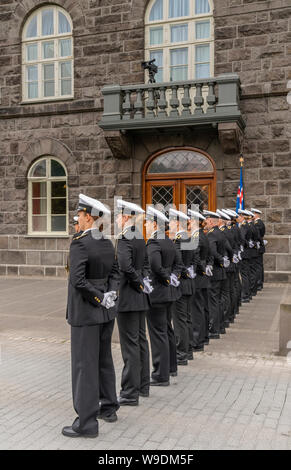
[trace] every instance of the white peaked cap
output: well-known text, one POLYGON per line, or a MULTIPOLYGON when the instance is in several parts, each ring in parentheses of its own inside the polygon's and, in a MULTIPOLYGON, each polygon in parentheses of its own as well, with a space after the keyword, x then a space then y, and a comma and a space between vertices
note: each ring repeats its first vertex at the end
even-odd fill
POLYGON ((212 218, 219 218, 219 216, 216 212, 205 210, 203 210, 203 214, 205 217, 212 218))
POLYGON ((141 207, 134 203, 129 202, 122 199, 118 199, 117 202, 117 208, 120 209, 124 210, 124 213, 131 215, 140 214, 145 212, 141 207))
POLYGON ((245 216, 249 216, 250 214, 249 215, 248 211, 242 209, 238 209, 238 214, 245 216))
POLYGON ((205 220, 205 217, 203 215, 196 211, 194 211, 190 209, 188 209, 188 214, 190 218, 197 218, 203 220, 205 220))
POLYGON ((78 211, 83 210, 87 212, 93 216, 97 216, 101 213, 110 215, 111 211, 105 207, 105 205, 98 200, 90 197, 83 194, 79 194, 79 204, 78 211))
POLYGON ((227 213, 227 214, 232 216, 233 217, 238 217, 238 213, 236 211, 229 209, 222 209, 223 211, 227 213))
POLYGON ((250 216, 254 216, 254 213, 249 210, 246 210, 247 214, 250 216))
POLYGON ((258 210, 260 209, 251 208, 251 211, 254 213, 262 214, 262 211, 258 210))
POLYGON ((169 219, 160 211, 150 206, 149 206, 146 211, 146 219, 149 220, 154 220, 158 219, 161 221, 165 222, 169 222, 169 219))
POLYGON ((178 218, 184 220, 189 220, 190 218, 184 212, 178 211, 174 209, 170 208, 169 211, 169 218, 178 218))
POLYGON ((218 209, 217 212, 217 213, 220 217, 221 218, 227 220, 231 220, 231 218, 228 214, 223 211, 218 209))

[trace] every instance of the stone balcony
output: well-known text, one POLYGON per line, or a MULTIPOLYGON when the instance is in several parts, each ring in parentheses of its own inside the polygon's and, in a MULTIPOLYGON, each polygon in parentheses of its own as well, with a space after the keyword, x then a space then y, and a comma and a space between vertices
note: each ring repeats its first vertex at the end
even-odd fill
POLYGON ((245 123, 240 110, 240 80, 237 74, 224 74, 214 78, 177 82, 146 84, 127 86, 112 85, 103 87, 102 91, 104 98, 104 111, 99 125, 105 132, 105 137, 114 155, 118 158, 129 157, 130 133, 150 132, 183 131, 183 128, 208 127, 216 128, 223 148, 226 153, 239 152, 245 123))

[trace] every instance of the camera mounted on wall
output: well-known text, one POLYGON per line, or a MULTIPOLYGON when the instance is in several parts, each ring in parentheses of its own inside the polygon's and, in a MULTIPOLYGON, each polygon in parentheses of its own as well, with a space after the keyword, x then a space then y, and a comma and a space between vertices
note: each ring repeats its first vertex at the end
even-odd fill
POLYGON ((153 60, 142 62, 141 65, 144 70, 148 70, 149 74, 149 82, 147 83, 156 83, 155 76, 158 71, 158 66, 154 64, 154 63, 156 59, 151 59, 153 60))

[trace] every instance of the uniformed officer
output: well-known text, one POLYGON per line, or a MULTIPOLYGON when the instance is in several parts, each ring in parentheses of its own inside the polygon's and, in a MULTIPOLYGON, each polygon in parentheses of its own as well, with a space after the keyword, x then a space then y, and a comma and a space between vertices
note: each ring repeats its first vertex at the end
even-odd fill
POLYGON ((150 370, 149 361, 149 349, 146 335, 145 318, 146 312, 149 308, 148 294, 152 291, 151 282, 149 277, 150 273, 146 245, 143 236, 139 230, 135 221, 135 216, 145 213, 143 209, 137 205, 123 200, 117 200, 117 225, 121 231, 117 240, 117 257, 121 276, 120 281, 118 315, 117 319, 120 337, 121 350, 124 366, 122 371, 120 396, 118 400, 120 405, 127 405, 134 406, 139 404, 139 396, 149 397, 150 370))
POLYGON ((192 280, 196 277, 196 267, 197 263, 194 250, 189 247, 191 240, 187 232, 187 221, 191 219, 181 211, 169 208, 169 227, 172 238, 177 249, 181 255, 182 262, 181 267, 180 287, 181 295, 176 301, 173 307, 173 322, 176 341, 177 357, 177 365, 188 365, 188 359, 193 359, 192 347, 189 346, 193 344, 193 330, 191 310, 191 299, 195 289, 194 284, 192 280))
POLYGON ((254 215, 254 223, 258 230, 259 231, 260 239, 259 255, 257 260, 258 266, 258 273, 257 290, 260 291, 263 289, 264 277, 264 271, 263 256, 265 252, 265 246, 267 242, 268 241, 264 240, 265 232, 265 225, 261 218, 261 216, 262 212, 258 209, 254 208, 251 208, 251 211, 254 215))
POLYGON ((222 293, 223 285, 222 281, 226 279, 225 268, 229 267, 230 261, 226 255, 226 239, 218 226, 220 217, 217 213, 210 211, 203 211, 203 214, 206 218, 207 227, 208 231, 207 234, 210 248, 210 252, 213 257, 213 275, 211 278, 211 288, 209 294, 210 335, 209 333, 209 339, 218 339, 220 336, 220 332, 224 330, 223 319, 223 314, 222 293))
POLYGON ((175 337, 172 325, 171 311, 173 302, 177 299, 177 294, 176 290, 180 283, 178 279, 181 273, 181 258, 173 243, 165 233, 165 224, 169 221, 163 213, 150 206, 149 206, 146 212, 146 226, 147 234, 150 235, 147 244, 147 250, 149 258, 152 279, 153 291, 149 296, 151 305, 147 317, 151 345, 153 369, 150 385, 155 386, 169 386, 169 375, 173 376, 177 375, 177 363, 175 337))
POLYGON ((249 243, 251 239, 251 230, 247 221, 248 214, 242 209, 238 209, 238 213, 239 215, 238 219, 240 230, 243 252, 242 250, 241 273, 242 283, 241 302, 246 303, 250 302, 251 298, 250 281, 250 271, 249 262, 250 256, 249 247, 249 243))
POLYGON ((258 268, 259 266, 258 262, 260 243, 260 235, 259 231, 257 227, 254 223, 253 218, 254 214, 251 211, 247 210, 246 211, 248 215, 247 220, 250 228, 251 234, 251 239, 249 243, 249 247, 250 257, 249 261, 250 271, 250 286, 251 296, 253 297, 257 295, 258 268))
POLYGON ((192 305, 193 344, 192 347, 193 351, 204 351, 204 345, 209 343, 209 319, 208 300, 210 285, 210 278, 213 274, 213 259, 210 254, 209 243, 207 237, 204 233, 202 226, 202 221, 206 220, 204 216, 198 212, 188 209, 188 215, 190 216, 189 225, 189 231, 192 238, 193 242, 197 248, 195 248, 196 260, 196 273, 197 275, 194 281, 195 285, 195 292, 191 299, 192 305))
POLYGON ((117 400, 115 384, 115 373, 111 350, 111 340, 116 312, 115 300, 119 281, 119 275, 113 246, 110 240, 105 238, 98 229, 99 218, 106 214, 110 214, 109 210, 99 201, 80 194, 78 212, 80 229, 84 232, 72 241, 70 248, 70 271, 68 287, 67 320, 71 327, 71 354, 73 402, 77 417, 71 426, 63 427, 62 434, 69 437, 96 437, 98 433, 98 425, 97 416, 108 421, 117 421, 116 411, 119 407, 117 400))

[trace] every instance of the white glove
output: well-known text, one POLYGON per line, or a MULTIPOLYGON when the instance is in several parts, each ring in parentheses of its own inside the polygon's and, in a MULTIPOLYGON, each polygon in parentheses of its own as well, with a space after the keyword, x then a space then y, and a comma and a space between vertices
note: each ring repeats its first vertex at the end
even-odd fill
POLYGON ((233 263, 236 264, 239 262, 239 256, 235 254, 233 256, 233 263))
POLYGON ((143 291, 145 294, 149 294, 155 289, 151 286, 151 282, 152 282, 148 277, 146 278, 144 278, 143 281, 144 287, 143 291))
POLYGON ((240 245, 240 251, 243 252, 244 250, 244 249, 243 245, 240 245))
POLYGON ((173 272, 170 276, 170 285, 175 286, 173 287, 178 287, 180 284, 180 282, 177 277, 173 272))
POLYGON ((117 292, 115 291, 110 291, 107 293, 111 294, 111 297, 114 302, 117 298, 117 292))
POLYGON ((190 278, 193 279, 196 277, 196 274, 194 270, 194 266, 193 265, 189 267, 188 266, 187 271, 188 273, 190 278))
POLYGON ((210 277, 213 276, 213 272, 212 269, 213 271, 213 266, 211 265, 206 265, 206 267, 205 271, 206 275, 210 277))
POLYGON ((248 242, 250 248, 253 248, 255 246, 253 240, 250 240, 249 243, 248 242))
POLYGON ((238 252, 238 257, 240 261, 242 260, 241 251, 238 252))
POLYGON ((226 256, 224 256, 223 259, 223 264, 224 268, 228 268, 230 265, 230 261, 228 257, 226 256))
POLYGON ((268 241, 267 240, 263 240, 264 245, 266 246, 268 243, 268 241))
POLYGON ((260 249, 260 242, 258 242, 256 243, 257 249, 260 249))
POLYGON ((112 292, 116 292, 115 291, 111 291, 111 292, 104 293, 104 297, 102 303, 101 301, 101 305, 105 307, 107 309, 112 308, 115 304, 114 299, 113 301, 113 296, 112 292))

